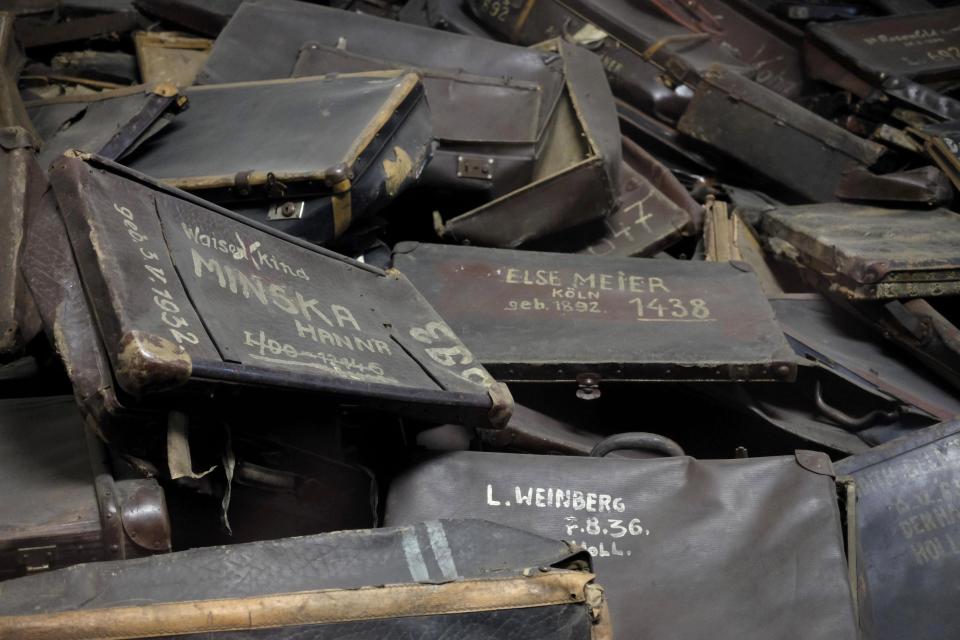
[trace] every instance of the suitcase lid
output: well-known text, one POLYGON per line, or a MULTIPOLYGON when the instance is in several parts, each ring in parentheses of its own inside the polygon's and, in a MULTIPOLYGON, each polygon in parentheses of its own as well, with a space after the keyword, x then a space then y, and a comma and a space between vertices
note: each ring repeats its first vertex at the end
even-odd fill
POLYGON ((956 636, 960 631, 956 604, 960 591, 956 577, 960 567, 960 536, 957 525, 960 512, 960 421, 954 420, 929 427, 836 463, 837 473, 853 476, 856 483, 858 543, 862 575, 861 594, 861 614, 872 637, 881 640, 909 637, 924 640, 956 636))
POLYGON ((75 252, 84 288, 120 390, 141 401, 161 392, 240 385, 323 393, 352 403, 407 412, 421 417, 485 425, 508 420, 512 403, 504 386, 494 382, 442 320, 401 274, 365 265, 258 224, 103 159, 74 153, 55 162, 50 178, 75 252))
MULTIPOLYGON (((125 164, 175 187, 196 191, 229 190, 226 200, 243 200, 253 187, 264 186, 280 190, 288 199, 295 190, 329 195, 343 179, 358 180, 370 169, 381 150, 385 148, 424 94, 417 75, 392 71, 371 73, 191 87, 185 90, 191 107, 139 149, 125 164)), ((412 175, 416 175, 426 159, 426 138, 421 149, 404 150, 412 175)))
POLYGON ((777 245, 776 252, 813 270, 829 283, 829 288, 853 299, 882 299, 960 294, 960 216, 946 209, 922 210, 887 209, 835 203, 824 203, 771 209, 762 214, 762 231, 770 246, 777 245))
POLYGON ((573 381, 588 374, 600 380, 791 380, 796 371, 796 360, 752 271, 741 263, 712 263, 634 258, 614 258, 400 242, 394 249, 394 266, 412 280, 487 368, 506 381, 573 381))

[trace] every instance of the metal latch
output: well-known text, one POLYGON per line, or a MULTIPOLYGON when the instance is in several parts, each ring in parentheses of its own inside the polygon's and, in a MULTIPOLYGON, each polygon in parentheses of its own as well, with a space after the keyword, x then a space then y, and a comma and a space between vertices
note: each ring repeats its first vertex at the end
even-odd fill
POLYGON ((271 206, 268 212, 267 219, 272 220, 299 219, 303 216, 305 208, 305 201, 289 201, 271 206))
POLYGON ((465 156, 461 155, 457 157, 457 177, 470 178, 488 180, 493 180, 495 159, 487 157, 465 156))
POLYGON ((28 573, 36 572, 46 570, 50 568, 50 563, 53 561, 56 549, 56 545, 48 545, 46 546, 18 548, 18 554, 21 565, 24 566, 28 573))
POLYGON ((600 376, 594 373, 582 373, 577 376, 576 380, 578 387, 575 395, 580 399, 587 400, 593 400, 597 399, 601 396, 601 392, 599 386, 601 380, 600 376))

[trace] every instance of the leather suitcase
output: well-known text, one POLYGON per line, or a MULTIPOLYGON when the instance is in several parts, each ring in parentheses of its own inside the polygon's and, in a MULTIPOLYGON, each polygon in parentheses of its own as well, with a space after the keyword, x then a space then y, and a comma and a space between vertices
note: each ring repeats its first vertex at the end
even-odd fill
POLYGON ((144 478, 122 479, 113 477, 103 445, 85 429, 72 398, 59 396, 0 400, 0 479, 6 488, 4 500, 0 504, 0 580, 86 562, 132 558, 171 550, 170 525, 163 492, 156 480, 144 478))
POLYGON ((927 640, 956 637, 960 630, 960 610, 956 605, 960 592, 956 578, 960 564, 960 423, 953 419, 835 463, 837 472, 852 477, 857 488, 858 565, 861 569, 859 582, 861 622, 865 640, 890 640, 904 638, 927 640))
POLYGON ((512 402, 504 385, 496 383, 403 276, 361 264, 272 230, 102 159, 67 156, 56 162, 50 177, 75 255, 88 304, 107 358, 117 397, 142 409, 187 409, 219 395, 234 402, 240 388, 247 400, 282 390, 301 403, 311 398, 389 410, 430 420, 448 420, 488 427, 508 420, 512 402))
POLYGON ((763 213, 761 231, 771 252, 788 263, 798 265, 809 279, 821 289, 851 300, 881 300, 956 295, 960 289, 960 216, 944 208, 927 211, 892 209, 835 203, 821 204, 774 208, 763 213))
POLYGON ((791 380, 796 372, 796 361, 750 268, 741 263, 717 263, 631 258, 619 258, 436 245, 408 242, 395 245, 393 266, 410 278, 495 377, 508 381, 577 383, 579 395, 593 396, 606 381, 669 380, 698 381, 721 380, 791 380))
POLYGON ((466 640, 609 640, 613 637, 602 588, 594 583, 588 556, 563 543, 507 527, 474 520, 435 520, 412 526, 354 531, 187 551, 131 562, 86 565, 0 584, 0 635, 38 640, 69 637, 73 639, 157 637, 203 639, 238 638, 279 639, 365 637, 454 637, 466 640))
POLYGON ((431 126, 423 88, 417 75, 390 71, 377 74, 359 74, 193 87, 184 90, 191 107, 123 160, 124 164, 175 187, 185 189, 277 229, 320 244, 338 237, 354 222, 384 207, 418 178, 428 158, 431 126))
POLYGON ((416 522, 422 518, 474 516, 546 536, 571 540, 588 548, 608 597, 613 627, 627 637, 680 640, 763 638, 855 640, 857 631, 834 480, 829 459, 822 453, 798 452, 793 456, 732 460, 697 460, 686 457, 639 460, 467 452, 452 452, 421 462, 393 481, 388 494, 385 524, 393 526, 416 522))
POLYGON ((612 98, 597 57, 565 42, 552 42, 534 50, 288 0, 279 2, 248 2, 242 5, 218 39, 199 81, 208 83, 285 77, 330 65, 339 70, 371 69, 371 65, 407 68, 432 76, 436 151, 423 176, 424 186, 467 191, 481 198, 480 205, 445 212, 442 230, 447 238, 485 245, 513 247, 587 222, 601 219, 616 209, 620 162, 619 134, 612 98), (520 105, 509 119, 494 118, 489 126, 479 127, 494 111, 483 106, 508 94, 520 105), (241 61, 241 52, 253 45, 265 53, 249 64, 241 61), (496 78, 502 86, 480 90, 479 78, 496 78), (479 95, 448 96, 441 92, 468 88, 479 95), (522 91, 532 83, 539 87, 537 94, 522 91), (441 76, 461 81, 450 85, 440 82, 441 76))

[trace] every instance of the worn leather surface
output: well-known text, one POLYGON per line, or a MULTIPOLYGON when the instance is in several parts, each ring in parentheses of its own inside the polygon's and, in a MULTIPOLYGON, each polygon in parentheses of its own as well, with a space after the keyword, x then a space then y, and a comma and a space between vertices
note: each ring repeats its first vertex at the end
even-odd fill
POLYGON ((83 565, 0 583, 0 615, 36 613, 222 598, 236 598, 323 589, 451 580, 458 577, 467 578, 518 575, 526 567, 569 565, 578 558, 565 543, 483 521, 451 520, 403 527, 351 531, 226 546, 203 548, 138 559, 83 565))
POLYGON ((606 587, 614 628, 623 635, 649 640, 740 640, 747 638, 810 640, 853 640, 857 637, 833 478, 808 471, 792 456, 706 462, 685 457, 645 460, 606 459, 469 452, 444 454, 411 469, 391 485, 386 508, 387 525, 410 523, 426 518, 475 516, 557 538, 572 539, 592 548, 598 581, 606 587), (556 489, 580 492, 566 506, 556 507, 556 489))

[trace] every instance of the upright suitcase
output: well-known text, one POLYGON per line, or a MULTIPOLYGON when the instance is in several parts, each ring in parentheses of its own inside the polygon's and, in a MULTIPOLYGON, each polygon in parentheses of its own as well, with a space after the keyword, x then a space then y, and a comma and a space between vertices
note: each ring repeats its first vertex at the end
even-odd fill
POLYGON ((612 633, 602 588, 594 583, 588 556, 564 543, 503 526, 475 520, 435 520, 411 526, 352 531, 247 544, 197 549, 139 561, 88 565, 0 584, 0 637, 95 639, 163 637, 201 640, 227 638, 287 639, 304 638, 456 637, 466 640, 492 640, 507 637, 518 640, 610 640, 612 633))
POLYGON ((465 452, 445 454, 416 465, 391 483, 385 512, 388 527, 414 522, 426 517, 459 517, 469 514, 550 537, 572 540, 588 548, 608 597, 614 627, 627 637, 680 640, 770 638, 853 640, 858 636, 844 549, 836 487, 828 457, 807 451, 784 457, 709 461, 680 457, 640 460, 465 452))
POLYGON ((956 637, 960 632, 960 609, 956 606, 960 595, 960 584, 956 579, 960 566, 960 422, 953 419, 837 462, 836 471, 853 477, 857 487, 857 515, 859 566, 862 572, 859 583, 862 624, 866 640, 890 640, 904 638, 927 640, 956 637))
POLYGON ((132 558, 171 550, 170 525, 163 492, 155 479, 121 479, 113 477, 103 445, 86 431, 71 397, 46 397, 0 400, 0 480, 6 489, 0 505, 0 580, 86 562, 132 558))

